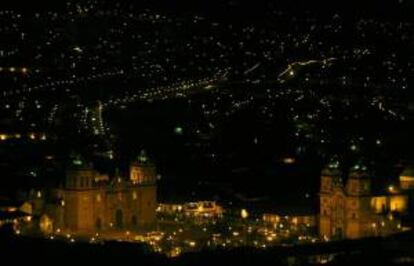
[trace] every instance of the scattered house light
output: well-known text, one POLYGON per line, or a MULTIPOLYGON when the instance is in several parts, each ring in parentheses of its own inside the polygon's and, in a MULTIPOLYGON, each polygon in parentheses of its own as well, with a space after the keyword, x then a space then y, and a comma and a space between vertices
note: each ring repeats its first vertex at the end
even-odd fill
POLYGON ((183 133, 183 128, 178 126, 174 128, 174 133, 177 135, 182 135, 183 133))
POLYGON ((287 157, 283 159, 283 163, 287 164, 291 164, 295 163, 295 158, 291 157, 287 157))
POLYGON ((352 144, 350 148, 352 151, 356 151, 357 150, 357 146, 354 144, 353 145, 352 144))

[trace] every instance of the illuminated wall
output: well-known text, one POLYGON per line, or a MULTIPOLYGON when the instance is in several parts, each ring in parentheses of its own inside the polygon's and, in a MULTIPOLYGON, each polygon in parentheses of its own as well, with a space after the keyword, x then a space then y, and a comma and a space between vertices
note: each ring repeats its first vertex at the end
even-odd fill
POLYGON ((400 185, 401 189, 405 190, 409 190, 414 189, 414 177, 410 176, 400 176, 400 185))
POLYGON ((391 195, 389 196, 384 196, 372 197, 371 200, 371 207, 374 211, 376 214, 387 212, 387 211, 398 212, 403 213, 407 211, 408 199, 408 197, 404 195, 391 195))
POLYGON ((277 214, 266 213, 268 214, 264 214, 262 218, 265 223, 272 224, 277 224, 281 222, 286 222, 292 225, 297 226, 302 226, 311 227, 316 226, 316 215, 301 215, 281 216, 277 214))
POLYGON ((276 224, 280 222, 280 216, 275 214, 264 214, 263 217, 263 221, 266 223, 272 224, 276 224))
POLYGON ((130 177, 131 181, 133 181, 135 183, 142 183, 144 180, 144 174, 142 170, 138 167, 133 167, 132 169, 131 167, 130 177))
POLYGON ((377 197, 372 197, 371 200, 371 207, 374 211, 376 213, 382 213, 386 211, 388 206, 387 201, 387 197, 385 196, 381 196, 377 197))
POLYGON ((408 199, 408 197, 404 195, 398 195, 394 196, 391 196, 390 199, 390 204, 389 206, 391 211, 393 211, 403 213, 407 211, 408 199))
POLYGON ((155 169, 152 165, 148 165, 142 166, 138 164, 131 164, 130 169, 130 180, 135 184, 153 183, 156 182, 156 176, 155 169))

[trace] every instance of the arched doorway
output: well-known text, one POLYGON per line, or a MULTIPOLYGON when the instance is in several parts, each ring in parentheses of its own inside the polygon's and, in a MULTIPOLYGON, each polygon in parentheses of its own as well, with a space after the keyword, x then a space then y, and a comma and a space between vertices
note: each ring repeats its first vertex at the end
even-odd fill
POLYGON ((332 216, 332 221, 331 219, 332 225, 332 237, 335 239, 343 239, 345 235, 345 217, 346 219, 345 212, 345 199, 344 194, 340 191, 339 191, 335 193, 335 194, 332 201, 332 210, 331 208, 332 216))
POLYGON ((115 224, 116 228, 121 229, 123 228, 123 214, 122 210, 118 209, 115 214, 115 224))
POLYGON ((134 214, 131 219, 131 222, 132 226, 137 226, 137 218, 134 214))
POLYGON ((101 230, 102 228, 102 222, 101 218, 98 217, 96 220, 95 226, 96 228, 96 230, 101 230))
POLYGON ((40 224, 39 224, 41 232, 47 234, 49 234, 53 232, 53 220, 47 215, 45 214, 40 217, 40 224))

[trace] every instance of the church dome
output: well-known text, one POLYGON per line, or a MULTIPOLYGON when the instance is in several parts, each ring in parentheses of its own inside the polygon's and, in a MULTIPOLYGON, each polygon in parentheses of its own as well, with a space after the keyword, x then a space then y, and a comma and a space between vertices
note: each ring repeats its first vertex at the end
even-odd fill
POLYGON ((72 152, 69 157, 69 164, 68 162, 69 168, 93 168, 93 167, 92 163, 86 160, 82 155, 78 153, 72 152))
POLYGON ((349 175, 350 177, 359 178, 363 178, 368 176, 369 172, 368 173, 368 168, 365 163, 360 160, 355 165, 350 168, 349 175))
POLYGON ((339 160, 336 155, 335 157, 332 157, 328 164, 322 169, 322 175, 329 176, 340 176, 342 173, 340 169, 340 165, 339 160))
POLYGON ((144 149, 142 149, 139 154, 135 159, 133 163, 138 163, 140 165, 152 165, 152 163, 147 153, 144 149))

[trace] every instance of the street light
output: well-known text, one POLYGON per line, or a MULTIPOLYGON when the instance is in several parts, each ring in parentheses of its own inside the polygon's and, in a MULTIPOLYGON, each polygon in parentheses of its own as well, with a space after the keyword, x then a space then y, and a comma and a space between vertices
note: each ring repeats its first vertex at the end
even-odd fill
POLYGON ((249 215, 246 209, 242 209, 241 212, 241 218, 245 219, 248 218, 249 215))
POLYGON ((249 215, 249 214, 246 209, 242 209, 240 213, 241 217, 243 220, 243 225, 244 239, 245 237, 244 241, 247 247, 247 233, 246 226, 247 228, 246 222, 245 222, 249 215))

